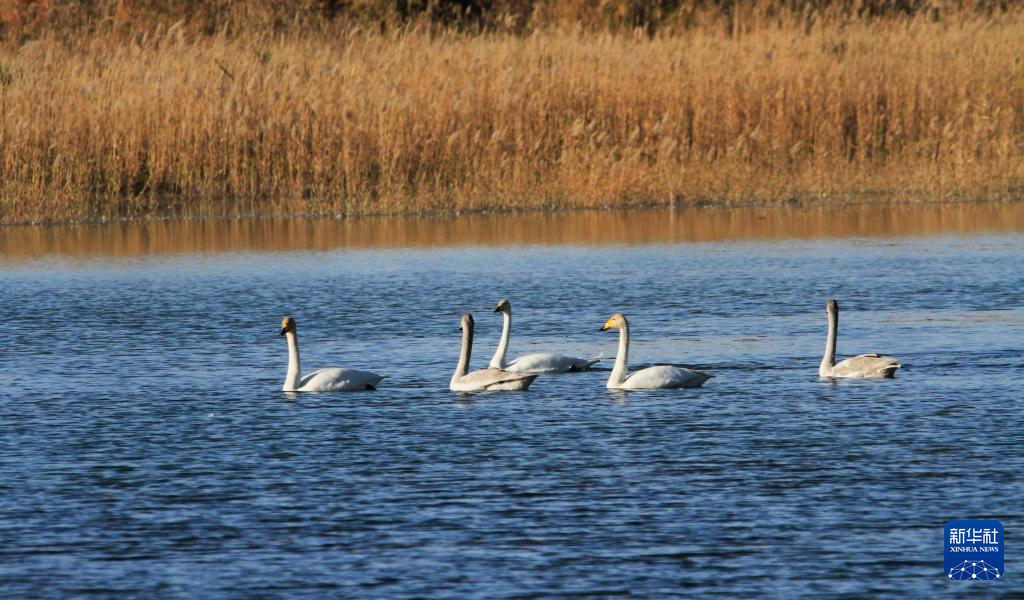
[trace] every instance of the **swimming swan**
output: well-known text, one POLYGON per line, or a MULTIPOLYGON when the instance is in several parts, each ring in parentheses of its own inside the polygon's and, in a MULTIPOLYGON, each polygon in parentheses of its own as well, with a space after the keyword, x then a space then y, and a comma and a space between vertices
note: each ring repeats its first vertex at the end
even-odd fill
POLYGON ((653 366, 628 375, 629 323, 623 314, 614 314, 599 331, 614 329, 620 329, 619 346, 615 363, 606 388, 615 389, 666 389, 699 387, 712 376, 703 372, 672 366, 653 366))
POLYGON ((529 354, 518 358, 510 362, 505 362, 510 339, 511 319, 512 310, 510 302, 502 299, 494 310, 495 313, 502 313, 504 322, 502 333, 498 347, 490 362, 489 367, 495 369, 502 369, 512 372, 527 372, 542 373, 580 371, 587 370, 601 358, 587 359, 573 357, 546 352, 529 354))
POLYGON ((514 373, 500 369, 490 368, 467 373, 472 349, 474 324, 472 314, 464 313, 461 318, 462 344, 459 362, 450 382, 450 390, 455 391, 467 392, 509 390, 526 390, 537 376, 537 374, 526 374, 514 373))
POLYGON ((292 316, 285 316, 282 321, 280 335, 287 337, 289 351, 289 363, 287 375, 282 390, 288 392, 313 392, 371 390, 376 389, 377 385, 384 377, 371 372, 353 369, 341 368, 331 368, 319 369, 302 377, 301 372, 295 320, 292 316))
POLYGON ((844 360, 836 365, 835 361, 839 306, 835 299, 829 299, 826 306, 828 318, 828 334, 825 351, 819 370, 819 377, 846 378, 894 378, 895 371, 902 366, 896 358, 889 356, 881 356, 875 353, 864 354, 844 360))

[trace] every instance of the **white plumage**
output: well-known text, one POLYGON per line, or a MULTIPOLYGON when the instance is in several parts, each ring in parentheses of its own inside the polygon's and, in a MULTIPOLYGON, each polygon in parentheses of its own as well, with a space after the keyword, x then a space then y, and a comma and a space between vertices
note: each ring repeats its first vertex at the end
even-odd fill
POLYGON ((614 314, 600 330, 617 329, 621 332, 615 364, 606 386, 611 389, 670 389, 699 387, 712 376, 702 372, 674 366, 653 366, 628 375, 629 323, 623 314, 614 314))
POLYGON ((503 329, 499 344, 489 364, 491 369, 501 369, 511 372, 522 372, 545 373, 579 371, 587 370, 594 364, 600 361, 600 357, 589 359, 574 357, 547 352, 527 354, 512 361, 506 361, 510 338, 512 308, 509 300, 501 300, 493 312, 503 313, 503 329))
POLYGON ((327 368, 316 370, 302 377, 295 319, 287 315, 282 321, 280 334, 287 337, 289 352, 289 366, 282 390, 288 392, 322 392, 368 390, 376 389, 377 384, 383 379, 382 375, 367 371, 344 368, 327 368))

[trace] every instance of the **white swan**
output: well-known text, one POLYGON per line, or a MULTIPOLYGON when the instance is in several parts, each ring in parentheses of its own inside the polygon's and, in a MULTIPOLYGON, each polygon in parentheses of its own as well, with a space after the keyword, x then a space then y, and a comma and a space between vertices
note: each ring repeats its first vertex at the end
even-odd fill
POLYGON ((628 375, 629 323, 623 314, 614 314, 599 331, 614 329, 620 329, 619 346, 615 363, 606 388, 615 389, 666 389, 699 387, 712 376, 703 372, 672 366, 653 366, 628 375))
POLYGON ((289 352, 289 363, 286 377, 282 390, 288 392, 313 392, 371 390, 376 389, 377 385, 384 377, 371 372, 353 369, 341 368, 331 368, 319 369, 302 377, 301 371, 295 319, 289 315, 282 319, 280 335, 287 336, 289 352))
POLYGON ((547 352, 529 354, 518 358, 510 362, 506 362, 506 355, 509 347, 512 309, 509 300, 501 300, 493 311, 503 313, 503 330, 498 347, 490 362, 489 367, 495 369, 502 369, 512 372, 527 372, 542 373, 580 371, 587 370, 601 358, 588 359, 579 358, 547 352))
POLYGON ((902 366, 896 358, 889 356, 883 356, 873 353, 860 355, 835 363, 836 346, 839 306, 835 299, 829 299, 827 303, 828 327, 828 334, 825 351, 819 370, 819 377, 846 378, 893 378, 896 370, 902 366))
POLYGON ((459 362, 450 382, 450 390, 455 391, 467 392, 509 390, 526 390, 538 375, 515 373, 500 369, 490 368, 467 373, 472 349, 474 324, 472 314, 464 313, 461 318, 462 344, 459 362))

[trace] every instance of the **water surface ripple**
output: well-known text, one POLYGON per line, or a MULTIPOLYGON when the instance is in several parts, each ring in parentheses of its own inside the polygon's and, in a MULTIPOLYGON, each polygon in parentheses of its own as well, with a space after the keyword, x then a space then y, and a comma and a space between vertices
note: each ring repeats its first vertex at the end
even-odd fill
POLYGON ((6 597, 448 597, 452 598, 734 596, 744 597, 933 596, 965 588, 980 594, 1024 594, 1024 554, 1012 533, 1022 528, 1024 333, 1024 235, 1010 234, 600 246, 521 246, 218 253, 22 263, 0 270, 0 299, 5 325, 0 360, 0 576, 6 597), (473 308, 478 327, 474 366, 484 367, 499 334, 500 319, 488 311, 503 296, 515 305, 512 356, 540 349, 612 357, 617 337, 595 331, 616 310, 632 318, 635 365, 667 362, 704 368, 717 376, 699 390, 629 394, 604 389, 608 370, 539 378, 529 392, 460 396, 446 390, 458 351, 458 312, 473 308), (999 518, 1008 532, 1005 579, 989 585, 953 583, 942 577, 943 524, 957 518, 999 518), (388 376, 377 393, 288 396, 279 391, 288 358, 277 326, 285 312, 297 317, 304 367, 339 365, 377 369, 388 376), (833 294, 842 302, 839 354, 879 351, 900 356, 905 366, 894 381, 819 381, 816 372, 825 338, 824 300, 833 294))

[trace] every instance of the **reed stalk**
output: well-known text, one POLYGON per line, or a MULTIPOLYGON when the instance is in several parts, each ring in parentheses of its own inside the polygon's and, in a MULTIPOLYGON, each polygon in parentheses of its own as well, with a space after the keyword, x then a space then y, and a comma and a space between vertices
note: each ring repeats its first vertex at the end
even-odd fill
POLYGON ((111 25, 64 38, 55 35, 0 47, 0 223, 27 223, 173 215, 308 214, 344 215, 713 203, 767 203, 1020 198, 1024 181, 1024 11, 1014 10, 995 16, 967 13, 955 18, 818 19, 796 11, 653 34, 565 27, 475 34, 415 25, 382 30, 353 27, 329 33, 197 32, 177 24, 128 34, 111 25))

